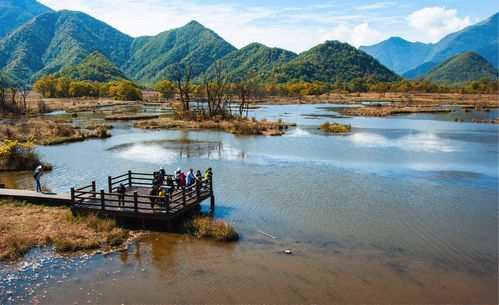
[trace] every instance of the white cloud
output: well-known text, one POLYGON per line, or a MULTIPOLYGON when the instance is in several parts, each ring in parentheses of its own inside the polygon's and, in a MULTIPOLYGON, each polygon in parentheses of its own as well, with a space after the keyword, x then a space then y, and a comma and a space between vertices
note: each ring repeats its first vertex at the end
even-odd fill
POLYGON ((471 21, 469 16, 461 19, 457 15, 457 10, 453 9, 447 9, 444 7, 428 7, 417 11, 408 16, 407 19, 410 25, 418 30, 425 32, 427 37, 430 42, 436 42, 448 34, 458 31, 470 25, 471 21))
POLYGON ((354 27, 350 27, 346 25, 340 25, 334 28, 328 33, 323 36, 323 40, 337 40, 347 42, 351 44, 356 47, 363 45, 370 45, 378 42, 387 38, 387 35, 380 32, 370 27, 368 23, 361 23, 354 27))
POLYGON ((374 3, 360 6, 356 7, 357 10, 368 10, 379 9, 388 7, 393 6, 397 3, 393 2, 376 2, 378 3, 374 3))

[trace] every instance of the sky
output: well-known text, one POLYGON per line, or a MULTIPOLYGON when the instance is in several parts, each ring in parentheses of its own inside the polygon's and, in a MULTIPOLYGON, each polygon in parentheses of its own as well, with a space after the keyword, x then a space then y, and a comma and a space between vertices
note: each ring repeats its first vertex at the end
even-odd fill
POLYGON ((499 10, 497 0, 437 0, 433 1, 421 0, 387 1, 349 0, 334 1, 264 0, 245 1, 239 0, 192 0, 182 1, 160 0, 37 0, 55 10, 67 9, 81 11, 105 22, 130 36, 155 35, 163 31, 179 27, 194 19, 212 30, 239 49, 252 42, 259 42, 271 47, 280 47, 297 52, 301 52, 327 40, 338 40, 349 43, 355 46, 375 44, 393 36, 398 36, 410 41, 419 41, 427 43, 435 43, 446 35, 487 18, 499 10))

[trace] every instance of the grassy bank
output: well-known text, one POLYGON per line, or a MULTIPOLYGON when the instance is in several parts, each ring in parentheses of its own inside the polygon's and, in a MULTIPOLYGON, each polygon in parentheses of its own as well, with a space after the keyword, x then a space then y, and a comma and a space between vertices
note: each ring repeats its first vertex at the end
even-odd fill
POLYGON ((56 207, 36 206, 14 201, 0 201, 0 242, 0 260, 14 260, 22 257, 32 248, 53 245, 56 251, 63 253, 94 249, 107 248, 120 245, 126 241, 128 236, 128 231, 117 226, 113 220, 101 219, 96 216, 88 216, 74 217, 68 208, 56 207))
POLYGON ((2 124, 0 124, 0 139, 16 140, 20 142, 31 142, 40 145, 54 145, 82 141, 91 138, 106 138, 110 136, 110 134, 105 128, 98 128, 90 132, 82 130, 76 126, 72 125, 70 121, 62 119, 39 119, 34 118, 26 120, 18 120, 6 121, 2 124))
POLYGON ((148 129, 211 129, 224 131, 235 134, 256 135, 278 135, 282 134, 291 126, 295 126, 295 124, 291 124, 280 121, 274 122, 265 120, 258 121, 254 119, 245 119, 219 120, 205 120, 201 121, 187 120, 182 120, 167 118, 160 118, 162 119, 157 119, 138 122, 133 126, 137 128, 148 129))
POLYGON ((209 216, 199 216, 187 222, 186 227, 188 232, 198 237, 203 238, 213 239, 219 241, 227 242, 236 241, 239 239, 239 233, 229 224, 221 220, 215 220, 209 216))
POLYGON ((329 133, 347 133, 351 132, 352 128, 351 125, 348 125, 335 122, 333 123, 326 122, 322 124, 321 124, 319 128, 323 131, 329 133))
POLYGON ((345 115, 354 116, 380 117, 388 116, 396 114, 424 113, 448 113, 453 111, 451 109, 436 107, 404 107, 382 106, 376 107, 349 108, 348 108, 341 112, 345 115))

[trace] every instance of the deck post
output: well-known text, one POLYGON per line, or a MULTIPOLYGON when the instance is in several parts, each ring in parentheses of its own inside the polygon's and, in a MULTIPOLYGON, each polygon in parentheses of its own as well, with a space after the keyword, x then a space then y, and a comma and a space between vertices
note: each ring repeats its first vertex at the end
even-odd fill
POLYGON ((165 202, 164 200, 165 205, 165 209, 167 214, 169 214, 170 197, 170 196, 168 193, 165 197, 165 202))
POLYGON ((200 181, 198 180, 196 180, 196 199, 199 204, 200 201, 200 181))
POLYGON ((182 203, 184 207, 186 204, 186 191, 185 186, 182 186, 182 203))
POLYGON ((73 186, 71 189, 71 206, 75 206, 75 189, 73 186))
POLYGON ((211 177, 209 182, 210 184, 210 214, 212 214, 213 216, 215 209, 215 197, 213 193, 213 177, 211 177))
POLYGON ((128 170, 128 180, 129 188, 133 187, 132 186, 132 171, 130 170, 128 170))
POLYGON ((100 197, 101 205, 101 210, 105 210, 105 199, 104 190, 101 189, 100 191, 100 195, 101 199, 100 197))
POLYGON ((108 176, 108 189, 109 193, 112 193, 112 177, 110 176, 108 176))
POLYGON ((137 215, 138 213, 138 194, 135 190, 134 195, 134 211, 137 215))
POLYGON ((96 198, 96 182, 94 181, 92 181, 92 186, 93 198, 96 198))

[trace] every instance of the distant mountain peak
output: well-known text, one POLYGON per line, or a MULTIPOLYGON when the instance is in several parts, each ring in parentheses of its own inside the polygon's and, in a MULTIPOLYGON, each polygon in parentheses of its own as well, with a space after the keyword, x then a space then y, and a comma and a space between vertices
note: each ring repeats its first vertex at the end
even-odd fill
POLYGON ((487 78, 493 80, 497 80, 498 74, 498 70, 494 67, 483 57, 479 54, 473 51, 469 51, 455 56, 445 60, 431 69, 429 72, 419 77, 419 79, 435 83, 450 84, 478 80, 482 78, 487 78))

